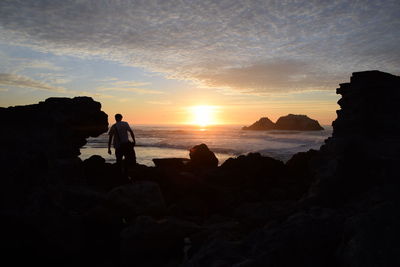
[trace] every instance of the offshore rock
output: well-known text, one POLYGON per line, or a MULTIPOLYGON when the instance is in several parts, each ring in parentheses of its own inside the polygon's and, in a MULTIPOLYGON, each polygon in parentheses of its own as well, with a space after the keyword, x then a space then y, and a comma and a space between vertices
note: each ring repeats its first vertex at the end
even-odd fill
POLYGON ((299 115, 289 114, 289 115, 281 117, 278 119, 275 125, 275 129, 280 130, 289 130, 310 131, 316 131, 323 130, 323 127, 321 127, 317 120, 310 119, 308 116, 304 115, 299 115))
POLYGON ((241 129, 244 130, 261 130, 259 131, 267 130, 271 130, 275 129, 275 125, 269 118, 265 117, 263 117, 254 123, 250 126, 245 126, 241 129))

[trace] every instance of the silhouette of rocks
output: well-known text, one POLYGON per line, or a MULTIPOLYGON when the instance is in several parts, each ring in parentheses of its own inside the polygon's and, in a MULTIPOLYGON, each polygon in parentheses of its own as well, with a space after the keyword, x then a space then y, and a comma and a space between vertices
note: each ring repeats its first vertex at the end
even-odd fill
POLYGON ((281 117, 274 123, 266 117, 262 118, 248 127, 243 127, 242 130, 288 130, 309 131, 314 131, 323 130, 323 127, 321 127, 317 120, 310 119, 307 115, 299 115, 289 114, 289 115, 281 117))
POLYGON ((190 149, 190 153, 189 154, 191 160, 190 163, 191 167, 196 169, 209 168, 214 168, 218 166, 218 160, 213 152, 209 150, 209 149, 206 144, 202 144, 194 146, 190 149))
POLYGON ((157 168, 167 169, 182 170, 187 166, 190 161, 190 159, 184 158, 156 158, 152 160, 157 168))
POLYGON ((182 259, 184 251, 184 239, 190 235, 203 229, 194 223, 178 219, 174 217, 167 217, 159 221, 147 216, 138 216, 135 221, 121 232, 121 252, 122 258, 121 260, 122 266, 162 266, 170 262, 177 264, 176 259, 182 259))
POLYGON ((338 102, 341 108, 337 113, 338 117, 333 123, 333 133, 331 138, 327 139, 321 148, 320 157, 320 163, 317 168, 318 184, 313 189, 311 194, 327 201, 329 205, 336 205, 378 184, 392 183, 398 180, 394 171, 400 159, 400 139, 399 135, 400 123, 400 112, 395 105, 400 99, 400 77, 378 71, 354 72, 349 83, 341 84, 337 91, 342 97, 338 102))
POLYGON ((0 132, 0 138, 6 141, 0 153, 0 159, 6 168, 8 178, 19 176, 9 183, 40 184, 45 181, 35 179, 44 173, 53 171, 58 173, 58 179, 64 179, 74 183, 73 177, 79 175, 69 172, 77 170, 80 162, 78 158, 80 148, 86 144, 86 137, 95 137, 106 131, 108 126, 107 115, 101 111, 101 104, 88 97, 76 97, 72 99, 66 98, 50 98, 38 104, 5 108, 0 108, 0 121, 6 130, 0 132), (59 171, 64 168, 64 172, 59 171))
POLYGON ((320 125, 317 120, 310 119, 308 116, 304 115, 300 115, 288 114, 287 116, 283 116, 278 119, 275 124, 275 129, 280 130, 289 130, 310 131, 314 131, 323 130, 323 129, 320 125))
MULTIPOLYGON (((235 211, 237 217, 248 218, 244 223, 258 227, 259 223, 265 223, 263 228, 255 228, 253 232, 241 235, 211 237, 200 246, 182 266, 199 266, 205 262, 209 265, 222 264, 229 266, 397 266, 400 262, 400 258, 396 252, 400 232, 396 226, 400 223, 400 218, 397 211, 400 206, 398 168, 400 161, 399 111, 396 104, 400 99, 400 77, 377 71, 353 73, 350 83, 342 84, 337 92, 343 96, 339 103, 342 109, 338 113, 338 118, 333 124, 333 136, 326 141, 319 151, 303 152, 295 155, 285 165, 286 178, 278 175, 278 181, 285 180, 294 186, 287 186, 289 191, 295 188, 301 188, 295 195, 299 196, 300 191, 305 193, 301 200, 279 210, 277 203, 254 200, 248 203, 239 204, 235 211), (278 213, 269 212, 268 204, 278 209, 278 213), (260 216, 250 216, 247 212, 253 212, 260 216)), ((236 163, 234 159, 226 162, 220 168, 234 169, 236 163)), ((282 182, 276 182, 272 187, 279 186, 282 182)), ((227 177, 223 182, 231 182, 227 177)), ((245 175, 242 171, 238 176, 245 175)), ((243 169, 243 164, 237 171, 243 169)), ((255 176, 261 176, 259 171, 255 176)))
MULTIPOLYGON (((85 97, 61 112, 61 106, 49 103, 17 108, 24 111, 31 120, 41 117, 36 114, 38 107, 53 106, 41 115, 49 119, 37 127, 29 121, 33 140, 45 143, 42 150, 39 145, 23 141, 18 145, 20 155, 7 143, 6 150, 1 152, 3 163, 8 164, 2 181, 2 209, 0 210, 4 227, 1 229, 1 247, 10 260, 20 265, 24 264, 62 262, 63 266, 400 266, 398 250, 400 205, 398 166, 400 166, 400 111, 396 108, 400 99, 400 77, 377 71, 353 73, 350 83, 342 84, 337 92, 342 95, 337 119, 333 124, 333 136, 326 141, 319 151, 312 150, 294 155, 287 163, 255 153, 229 159, 219 167, 214 153, 203 143, 190 151, 190 161, 184 159, 155 159, 156 168, 137 165, 129 174, 135 179, 127 184, 118 180, 114 165, 105 163, 104 159, 96 155, 82 162, 77 157, 76 149, 87 134, 97 134, 106 129, 106 120, 99 120, 96 127, 82 131, 75 121, 80 121, 81 111, 104 118, 100 107, 85 97), (71 146, 60 151, 51 145, 62 145, 55 137, 67 133, 65 145, 71 146), (60 122, 44 116, 44 113, 54 114, 53 109, 60 114, 60 122), (82 101, 88 105, 87 110, 80 110, 82 101), (38 129, 47 129, 41 137, 38 129)), ((24 131, 12 129, 1 133, 7 140, 19 141, 24 131)), ((0 109, 1 118, 10 118, 8 109, 0 109)), ((20 127, 11 119, 7 125, 20 127)))
POLYGON ((263 117, 254 123, 250 126, 246 127, 245 125, 242 129, 243 130, 271 130, 275 129, 275 125, 269 118, 265 117, 263 117))
POLYGON ((166 209, 164 199, 161 192, 159 185, 156 183, 148 181, 140 181, 129 185, 125 185, 117 187, 110 191, 107 196, 107 201, 108 205, 114 207, 112 208, 120 213, 121 217, 128 218, 132 218, 139 215, 148 215, 159 216, 164 214, 166 209))

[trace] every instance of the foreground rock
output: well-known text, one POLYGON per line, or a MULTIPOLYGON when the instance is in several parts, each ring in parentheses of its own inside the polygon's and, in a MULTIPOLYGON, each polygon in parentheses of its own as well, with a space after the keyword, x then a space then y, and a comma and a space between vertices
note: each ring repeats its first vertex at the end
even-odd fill
POLYGON ((16 265, 34 264, 41 265, 52 265, 62 259, 68 259, 64 264, 76 265, 84 261, 83 251, 85 246, 84 224, 82 218, 82 214, 100 203, 104 198, 101 194, 94 192, 86 186, 81 161, 78 157, 80 148, 85 144, 88 137, 96 137, 108 129, 107 114, 101 111, 101 104, 88 97, 76 97, 74 98, 50 98, 38 104, 5 108, 0 108, 0 122, 4 130, 0 131, 0 138, 4 141, 0 153, 0 160, 2 168, 2 183, 0 191, 2 198, 2 203, 0 213, 2 221, 6 226, 2 228, 0 233, 2 237, 0 244, 5 256, 4 261, 9 261, 16 265))
POLYGON ((191 167, 197 169, 212 168, 216 168, 218 165, 218 160, 213 152, 209 150, 209 149, 206 144, 202 144, 194 146, 190 150, 190 151, 189 155, 191 160, 190 163, 191 167))

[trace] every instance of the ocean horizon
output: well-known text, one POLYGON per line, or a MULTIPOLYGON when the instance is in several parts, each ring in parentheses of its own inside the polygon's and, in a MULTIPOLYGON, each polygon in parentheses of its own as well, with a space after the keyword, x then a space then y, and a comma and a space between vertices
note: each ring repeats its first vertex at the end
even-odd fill
MULTIPOLYGON (((154 166, 153 158, 189 158, 189 149, 194 146, 203 143, 205 144, 215 153, 220 165, 229 158, 247 154, 253 152, 257 152, 265 156, 269 156, 287 162, 294 154, 312 149, 319 149, 326 139, 332 135, 332 126, 328 125, 322 125, 325 129, 321 131, 287 131, 280 130, 260 131, 247 131, 241 130, 242 125, 218 125, 202 127, 190 125, 157 124, 149 125, 140 124, 131 126, 135 134, 136 144, 135 150, 137 158, 137 162, 149 166, 154 166)), ((105 159, 108 163, 115 163, 114 149, 112 149, 113 155, 107 154, 108 136, 108 132, 96 137, 91 137, 87 139, 87 144, 80 149, 81 154, 80 157, 83 161, 93 155, 99 155, 105 159)))

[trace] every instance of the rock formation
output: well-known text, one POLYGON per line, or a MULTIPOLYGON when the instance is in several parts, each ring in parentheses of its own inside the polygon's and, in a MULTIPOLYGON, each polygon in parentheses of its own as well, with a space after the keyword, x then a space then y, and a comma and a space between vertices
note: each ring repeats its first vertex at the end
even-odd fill
POLYGON ((209 149, 206 144, 201 144, 195 146, 190 149, 190 151, 189 155, 191 160, 190 163, 191 167, 194 168, 198 169, 205 168, 214 168, 218 166, 218 160, 213 152, 209 150, 209 149))
POLYGON ((250 126, 245 126, 241 129, 244 130, 272 130, 275 128, 275 124, 268 118, 267 117, 263 117, 254 123, 250 126))
POLYGON ((305 115, 299 115, 289 114, 286 116, 282 116, 274 123, 266 117, 262 118, 248 127, 243 127, 242 130, 286 130, 309 131, 314 131, 323 130, 318 121, 311 119, 305 115))
POLYGON ((320 125, 317 120, 310 119, 308 116, 304 115, 300 115, 288 114, 290 115, 280 117, 275 124, 275 129, 280 130, 289 130, 310 131, 314 131, 323 130, 323 129, 320 125))
POLYGON ((106 163, 100 156, 93 156, 82 163, 77 157, 79 148, 85 141, 85 137, 99 134, 107 129, 106 115, 100 111, 100 104, 88 98, 50 99, 37 105, 0 109, 0 117, 6 130, 1 133, 4 140, 15 142, 6 145, 1 154, 5 172, 2 180, 1 245, 5 262, 11 260, 16 265, 50 265, 56 262, 66 266, 312 266, 400 266, 400 258, 398 253, 400 188, 397 169, 400 164, 400 110, 396 108, 400 98, 400 77, 376 71, 353 73, 350 83, 341 84, 337 92, 343 96, 339 103, 341 109, 333 126, 333 134, 318 151, 313 150, 296 154, 287 163, 255 153, 229 159, 219 167, 214 153, 204 144, 196 146, 190 151, 190 159, 156 159, 156 168, 139 165, 129 171, 133 181, 121 180, 115 165, 106 163), (26 135, 30 136, 33 144, 24 139, 26 135), (26 124, 20 123, 24 118, 28 120, 26 124))

